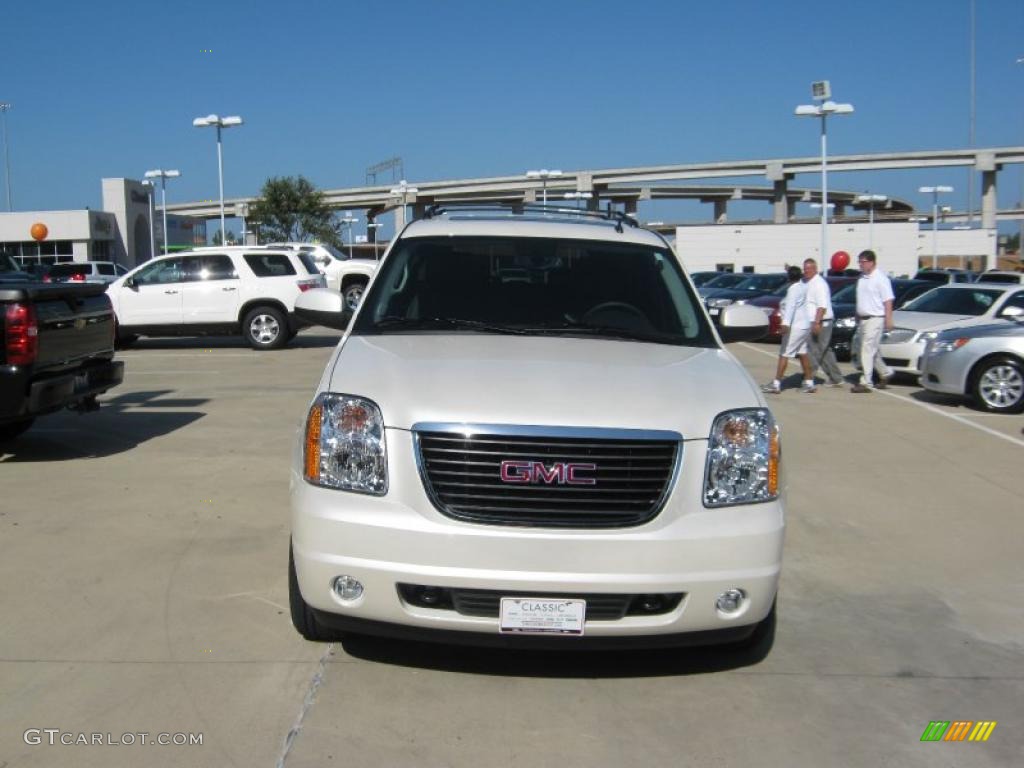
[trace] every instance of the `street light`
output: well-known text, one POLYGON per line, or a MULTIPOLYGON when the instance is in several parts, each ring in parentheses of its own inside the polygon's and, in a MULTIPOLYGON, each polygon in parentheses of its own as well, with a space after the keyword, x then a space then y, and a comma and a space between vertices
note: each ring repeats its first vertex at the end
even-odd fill
POLYGON ((822 203, 821 220, 821 260, 828 258, 827 249, 827 207, 828 203, 827 188, 827 118, 831 115, 842 115, 854 113, 853 105, 846 103, 836 103, 831 100, 830 86, 828 81, 812 82, 812 98, 823 103, 812 105, 800 105, 796 107, 794 114, 798 116, 821 118, 821 171, 822 175, 821 190, 822 203))
POLYGON ((343 225, 347 225, 349 232, 349 258, 353 259, 353 227, 354 223, 358 223, 359 219, 351 217, 351 214, 346 214, 346 216, 340 220, 343 225))
POLYGON ((541 169, 539 170, 528 170, 525 175, 529 178, 536 179, 538 178, 542 180, 542 203, 545 208, 547 204, 546 189, 546 183, 549 178, 556 178, 562 176, 562 170, 555 170, 541 169))
POLYGON ((149 206, 150 251, 149 256, 150 260, 155 257, 155 242, 154 219, 154 205, 155 187, 154 182, 147 179, 140 183, 147 188, 147 194, 149 206))
POLYGON ((222 118, 215 114, 211 114, 205 117, 194 118, 193 127, 217 127, 217 142, 220 204, 221 234, 222 245, 225 243, 226 234, 224 203, 222 148, 221 134, 222 129, 242 125, 244 120, 238 116, 231 116, 222 118))
MULTIPOLYGON (((179 177, 181 173, 177 170, 158 170, 150 170, 145 173, 145 179, 161 179, 163 227, 163 253, 165 256, 168 252, 168 233, 166 203, 166 179, 179 177)), ((223 243, 223 234, 222 236, 222 245, 223 243)))
POLYGON ((3 131, 4 153, 5 170, 7 205, 9 213, 13 210, 12 205, 8 149, 7 130, 7 121, 6 114, 10 109, 12 104, 8 102, 0 102, 0 113, 3 117, 3 131))
POLYGON ((952 186, 941 186, 923 186, 919 187, 919 192, 925 194, 931 194, 933 197, 932 227, 933 231, 932 246, 933 244, 932 265, 933 270, 937 268, 937 238, 938 208, 938 194, 951 193, 955 190, 952 186))
POLYGON ((383 224, 375 221, 376 220, 367 221, 367 229, 374 229, 373 235, 374 237, 373 243, 374 247, 374 257, 376 261, 378 258, 378 246, 379 228, 383 226, 383 224))
POLYGON ((873 249, 873 231, 874 211, 876 203, 885 203, 889 200, 887 196, 878 194, 863 194, 856 197, 854 201, 868 204, 869 220, 869 249, 873 249))

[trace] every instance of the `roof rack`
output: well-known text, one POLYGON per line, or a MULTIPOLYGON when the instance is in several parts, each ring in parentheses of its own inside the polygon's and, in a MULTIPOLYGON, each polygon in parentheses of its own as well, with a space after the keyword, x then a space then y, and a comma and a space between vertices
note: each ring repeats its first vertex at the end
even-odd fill
POLYGON ((540 204, 506 203, 448 203, 428 206, 425 210, 423 218, 430 219, 446 215, 450 217, 462 215, 471 218, 475 214, 501 213, 507 216, 528 216, 533 219, 587 219, 591 223, 600 223, 605 222, 614 224, 617 232, 623 233, 623 224, 639 229, 639 223, 633 215, 612 209, 611 202, 604 211, 552 206, 540 204))

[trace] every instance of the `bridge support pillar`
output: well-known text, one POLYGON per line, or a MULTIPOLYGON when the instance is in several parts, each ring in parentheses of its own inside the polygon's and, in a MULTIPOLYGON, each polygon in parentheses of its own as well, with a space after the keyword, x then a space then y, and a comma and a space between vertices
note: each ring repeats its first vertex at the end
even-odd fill
POLYGON ((996 229, 997 195, 996 170, 982 171, 982 199, 981 222, 982 228, 987 229, 996 229))
POLYGON ((716 224, 724 224, 727 220, 727 199, 717 199, 713 201, 714 207, 714 219, 716 224))
POLYGON ((778 224, 786 224, 794 214, 795 203, 789 199, 787 194, 788 184, 787 179, 773 181, 773 223, 778 224))
POLYGON ((394 230, 397 235, 406 225, 406 208, 403 204, 395 207, 394 212, 395 221, 394 222, 394 230))

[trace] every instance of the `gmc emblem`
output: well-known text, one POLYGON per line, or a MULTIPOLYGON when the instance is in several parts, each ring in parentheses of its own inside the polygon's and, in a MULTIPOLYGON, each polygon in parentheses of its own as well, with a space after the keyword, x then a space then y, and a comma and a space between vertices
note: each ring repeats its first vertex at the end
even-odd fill
POLYGON ((583 471, 596 471, 596 464, 586 463, 555 462, 549 466, 540 461, 532 460, 520 461, 506 460, 501 462, 501 480, 506 483, 523 484, 535 484, 539 483, 565 485, 596 485, 596 479, 592 477, 579 477, 577 473, 583 471))

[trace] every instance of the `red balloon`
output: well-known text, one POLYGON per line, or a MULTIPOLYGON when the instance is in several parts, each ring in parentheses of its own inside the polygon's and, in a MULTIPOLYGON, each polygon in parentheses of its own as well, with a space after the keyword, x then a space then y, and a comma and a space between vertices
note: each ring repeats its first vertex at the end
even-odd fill
POLYGON ((850 254, 841 250, 836 252, 832 255, 830 264, 832 270, 841 271, 846 269, 850 263, 850 254))

